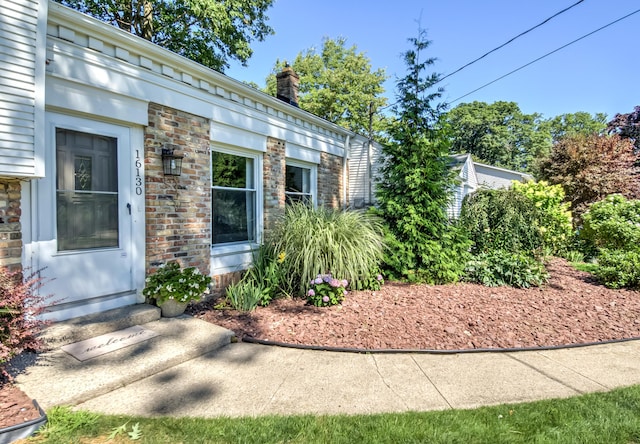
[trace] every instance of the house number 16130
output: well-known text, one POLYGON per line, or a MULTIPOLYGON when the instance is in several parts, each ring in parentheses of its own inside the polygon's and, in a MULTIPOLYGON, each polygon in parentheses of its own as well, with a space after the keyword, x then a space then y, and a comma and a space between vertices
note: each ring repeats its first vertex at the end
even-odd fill
POLYGON ((140 160, 139 150, 136 150, 135 166, 136 170, 135 183, 135 191, 136 195, 142 195, 142 178, 140 174, 140 168, 142 167, 141 158, 140 160))

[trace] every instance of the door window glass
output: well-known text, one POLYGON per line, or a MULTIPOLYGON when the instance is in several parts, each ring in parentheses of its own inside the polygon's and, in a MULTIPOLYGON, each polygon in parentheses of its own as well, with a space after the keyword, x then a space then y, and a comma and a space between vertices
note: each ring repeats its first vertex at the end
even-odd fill
POLYGON ((66 129, 56 129, 57 215, 57 231, 58 251, 78 250, 115 247, 119 247, 118 225, 117 138, 90 134, 66 129))

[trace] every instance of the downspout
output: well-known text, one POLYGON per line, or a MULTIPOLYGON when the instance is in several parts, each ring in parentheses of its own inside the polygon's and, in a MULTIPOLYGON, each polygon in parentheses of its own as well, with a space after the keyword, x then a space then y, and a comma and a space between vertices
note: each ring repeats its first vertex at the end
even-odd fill
POLYGON ((343 166, 342 177, 343 188, 342 193, 343 209, 346 209, 348 205, 347 198, 347 189, 348 185, 347 181, 348 165, 348 157, 350 145, 350 135, 347 135, 344 146, 343 166))

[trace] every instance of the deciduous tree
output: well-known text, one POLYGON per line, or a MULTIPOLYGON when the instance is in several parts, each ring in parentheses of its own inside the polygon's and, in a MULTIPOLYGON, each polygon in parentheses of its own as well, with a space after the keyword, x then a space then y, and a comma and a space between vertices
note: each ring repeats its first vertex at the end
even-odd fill
POLYGON ((218 71, 222 71, 229 66, 229 61, 233 59, 246 63, 252 54, 250 46, 252 41, 261 41, 274 31, 265 23, 268 19, 265 13, 275 0, 55 0, 61 3, 151 41, 170 50, 218 71))
POLYGON ((617 134, 624 138, 628 138, 634 143, 636 154, 640 154, 640 106, 636 106, 632 112, 624 114, 616 114, 612 120, 607 124, 607 129, 610 134, 617 134))
POLYGON ((551 145, 547 131, 541 131, 542 116, 536 113, 532 114, 523 114, 515 102, 500 101, 490 104, 478 101, 470 103, 464 103, 450 110, 443 118, 450 130, 451 142, 451 149, 453 153, 470 153, 479 161, 492 165, 520 171, 531 171, 534 158, 547 153, 551 145))
POLYGON ((635 159, 632 142, 617 135, 608 136, 600 135, 576 135, 563 138, 555 144, 549 156, 541 160, 539 167, 540 176, 551 183, 562 185, 574 216, 574 221, 579 218, 587 209, 589 204, 600 200, 613 193, 620 193, 627 197, 636 198, 640 195, 638 168, 634 163, 635 159))
POLYGON ((562 138, 579 134, 587 135, 604 133, 607 127, 607 116, 603 113, 596 113, 592 116, 590 113, 584 112, 571 113, 563 114, 544 121, 541 125, 541 129, 547 131, 550 135, 553 143, 559 142, 562 138))
MULTIPOLYGON (((299 107, 327 120, 362 134, 368 134, 370 122, 374 130, 380 129, 380 123, 383 118, 376 110, 386 105, 386 98, 380 96, 384 91, 383 84, 387 77, 384 69, 373 70, 370 60, 364 53, 358 51, 356 45, 346 47, 346 38, 331 39, 326 37, 319 52, 312 48, 299 53, 291 65, 300 78, 299 87, 299 107)), ((276 96, 276 75, 285 66, 285 62, 278 60, 267 80, 266 93, 276 96)))

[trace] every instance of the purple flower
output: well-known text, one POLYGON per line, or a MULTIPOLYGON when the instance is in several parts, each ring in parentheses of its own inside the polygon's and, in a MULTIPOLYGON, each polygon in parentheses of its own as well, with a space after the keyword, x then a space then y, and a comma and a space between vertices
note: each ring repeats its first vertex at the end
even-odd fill
POLYGON ((311 297, 315 296, 315 291, 312 289, 311 288, 308 292, 308 296, 311 297))
POLYGON ((376 278, 379 282, 380 281, 384 279, 383 278, 381 274, 378 274, 376 278))
POLYGON ((348 285, 348 281, 345 279, 344 278, 341 282, 342 286, 346 288, 348 285))
POLYGON ((329 274, 323 276, 323 281, 327 283, 331 283, 330 282, 332 279, 331 275, 329 274))
POLYGON ((339 280, 335 279, 331 279, 329 283, 330 283, 331 287, 337 288, 341 286, 341 282, 339 280))
POLYGON ((326 303, 329 302, 330 298, 327 296, 323 296, 322 300, 326 303))
POLYGON ((321 277, 317 277, 313 282, 316 284, 322 284, 323 281, 321 277))
POLYGON ((345 296, 349 293, 345 290, 343 292, 344 297, 345 296))

